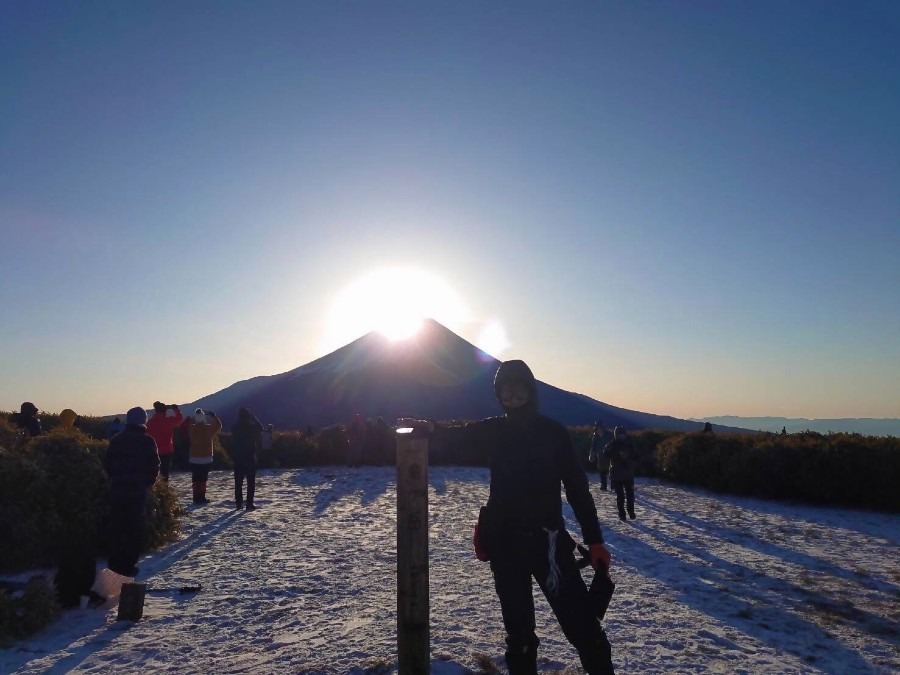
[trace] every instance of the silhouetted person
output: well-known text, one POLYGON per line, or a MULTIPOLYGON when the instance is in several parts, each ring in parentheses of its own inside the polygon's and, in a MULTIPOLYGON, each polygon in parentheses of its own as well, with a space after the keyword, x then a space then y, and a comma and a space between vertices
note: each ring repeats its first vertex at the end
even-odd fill
POLYGON ((786 427, 784 425, 783 428, 781 432, 781 435, 787 435, 786 427))
POLYGON ((606 445, 611 439, 611 435, 605 428, 602 421, 599 420, 595 423, 592 435, 590 448, 589 461, 595 464, 600 475, 601 484, 600 489, 603 491, 607 491, 609 466, 608 461, 603 455, 603 450, 606 445))
POLYGON ((257 457, 261 444, 263 429, 262 425, 249 409, 241 407, 238 414, 238 421, 231 427, 232 441, 232 459, 234 463, 234 473, 236 509, 241 509, 243 504, 243 484, 245 477, 247 482, 247 494, 246 511, 254 510, 255 484, 257 457))
POLYGON ((11 414, 11 422, 22 429, 30 437, 40 436, 43 433, 40 421, 37 416, 38 410, 36 406, 30 402, 23 402, 20 407, 20 412, 11 414))
POLYGON ((347 464, 351 467, 358 467, 361 465, 363 442, 364 444, 366 433, 366 424, 361 415, 357 413, 353 415, 350 423, 347 428, 348 442, 348 447, 347 464))
MULTIPOLYGON (((595 570, 609 571, 610 555, 604 545, 596 511, 581 458, 577 455, 565 426, 539 414, 534 375, 522 360, 502 362, 495 375, 494 392, 506 414, 469 424, 462 431, 466 445, 490 448, 490 492, 487 504, 481 511, 474 538, 477 558, 490 561, 507 636, 506 663, 510 675, 536 675, 539 640, 535 632, 535 611, 532 579, 536 580, 555 614, 568 641, 577 649, 583 668, 591 675, 613 674, 610 644, 591 606, 588 591, 575 563, 575 542, 564 527, 560 485, 580 525, 595 570)), ((430 428, 430 423, 402 420, 415 426, 430 428)))
POLYGON ((711 423, 705 421, 703 429, 703 433, 714 433, 711 423))
POLYGON ((268 451, 273 448, 274 437, 274 428, 272 424, 268 424, 262 431, 261 436, 261 450, 268 451))
POLYGON ((121 421, 120 417, 116 417, 113 421, 108 424, 106 428, 106 433, 107 439, 110 439, 117 434, 122 432, 125 428, 125 425, 121 421))
POLYGON ((632 519, 636 518, 634 508, 634 469, 635 459, 633 445, 624 427, 618 425, 614 431, 614 439, 604 448, 603 455, 609 463, 612 486, 616 492, 618 515, 622 521, 626 521, 626 501, 628 514, 632 519))
POLYGON ((127 412, 125 429, 110 440, 104 463, 110 482, 110 519, 108 531, 108 569, 120 575, 133 578, 138 572, 137 562, 143 547, 145 523, 145 508, 148 491, 156 480, 159 470, 159 460, 155 442, 146 429, 147 416, 144 408, 134 407, 127 412))

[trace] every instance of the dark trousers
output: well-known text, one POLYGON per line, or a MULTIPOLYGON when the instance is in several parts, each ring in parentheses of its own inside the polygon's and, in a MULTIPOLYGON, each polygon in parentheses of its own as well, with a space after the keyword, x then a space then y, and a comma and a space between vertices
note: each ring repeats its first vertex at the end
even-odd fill
POLYGON ((112 493, 110 503, 110 516, 107 535, 107 548, 108 568, 115 573, 125 576, 133 576, 135 567, 143 547, 144 540, 146 491, 142 490, 140 492, 124 493, 112 493))
POLYGON ((613 671, 610 645, 598 619, 591 610, 587 589, 575 562, 572 541, 564 531, 560 531, 556 559, 560 572, 557 590, 548 589, 547 578, 549 567, 547 534, 542 531, 510 538, 506 545, 494 547, 491 566, 507 635, 506 663, 510 675, 537 675, 536 658, 539 641, 535 633, 535 610, 532 592, 532 576, 536 579, 556 616, 567 639, 578 651, 584 670, 591 675, 611 675, 613 671))
POLYGON ((243 503, 243 484, 245 477, 247 482, 247 503, 249 507, 254 504, 256 468, 255 462, 235 462, 234 467, 235 495, 236 504, 239 506, 243 503))
POLYGON ((211 465, 212 464, 191 464, 192 478, 192 483, 207 483, 211 465))
POLYGON ((600 474, 601 490, 607 490, 608 480, 608 470, 603 468, 599 469, 600 474))
POLYGON ((166 454, 160 454, 160 473, 164 480, 168 482, 169 478, 171 462, 172 458, 172 453, 166 454))
POLYGON ((625 506, 627 501, 627 509, 629 514, 634 514, 634 479, 627 480, 613 480, 612 485, 616 492, 617 505, 620 516, 624 516, 625 512, 625 506))

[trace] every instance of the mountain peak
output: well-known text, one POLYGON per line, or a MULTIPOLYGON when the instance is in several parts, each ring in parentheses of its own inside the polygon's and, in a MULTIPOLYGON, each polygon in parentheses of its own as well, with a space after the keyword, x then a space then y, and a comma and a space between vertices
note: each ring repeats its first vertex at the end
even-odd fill
MULTIPOLYGON (((480 419, 502 413, 491 386, 499 361, 433 319, 424 319, 418 332, 409 338, 393 341, 378 331, 370 332, 342 347, 309 363, 282 374, 245 380, 187 405, 217 410, 227 425, 234 420, 239 407, 251 407, 262 420, 282 429, 316 427, 345 423, 357 412, 368 418, 381 417, 387 420, 409 417, 444 420, 455 419, 480 419)), ((699 429, 703 424, 616 408, 579 394, 569 392, 538 381, 541 412, 567 425, 589 424, 600 418, 609 427, 624 423, 628 428, 699 429)))

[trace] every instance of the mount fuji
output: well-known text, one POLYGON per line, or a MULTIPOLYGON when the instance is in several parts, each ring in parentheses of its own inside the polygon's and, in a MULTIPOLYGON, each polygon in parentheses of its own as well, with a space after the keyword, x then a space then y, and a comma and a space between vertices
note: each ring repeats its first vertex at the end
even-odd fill
MULTIPOLYGON (((355 412, 367 418, 381 417, 390 422, 401 417, 443 420, 472 420, 497 415, 502 412, 495 398, 492 383, 499 361, 433 320, 426 320, 414 338, 392 342, 378 332, 371 332, 325 356, 287 372, 244 380, 185 405, 186 410, 198 407, 216 411, 227 426, 235 420, 239 407, 248 407, 265 423, 280 429, 318 427, 348 422, 355 412)), ((601 419, 608 429, 621 424, 632 430, 647 428, 689 431, 701 429, 704 423, 624 409, 538 381, 537 388, 540 412, 568 426, 585 425, 601 419)))

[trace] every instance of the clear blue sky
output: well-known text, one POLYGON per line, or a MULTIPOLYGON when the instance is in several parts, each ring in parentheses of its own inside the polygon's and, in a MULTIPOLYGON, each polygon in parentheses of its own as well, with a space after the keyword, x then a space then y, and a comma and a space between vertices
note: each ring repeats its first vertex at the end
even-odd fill
MULTIPOLYGON (((104 414, 155 401, 189 401, 248 377, 282 372, 320 357, 336 297, 366 272, 400 264, 426 270, 454 289, 469 311, 458 332, 472 342, 489 322, 503 326, 510 346, 497 356, 528 360, 539 379, 624 407, 677 416, 746 415, 900 417, 900 2, 265 2, 41 2, 6 0, 0 11, 0 410, 31 399, 42 409, 104 414)), ((408 299, 384 293, 357 302, 395 312, 408 299)))

